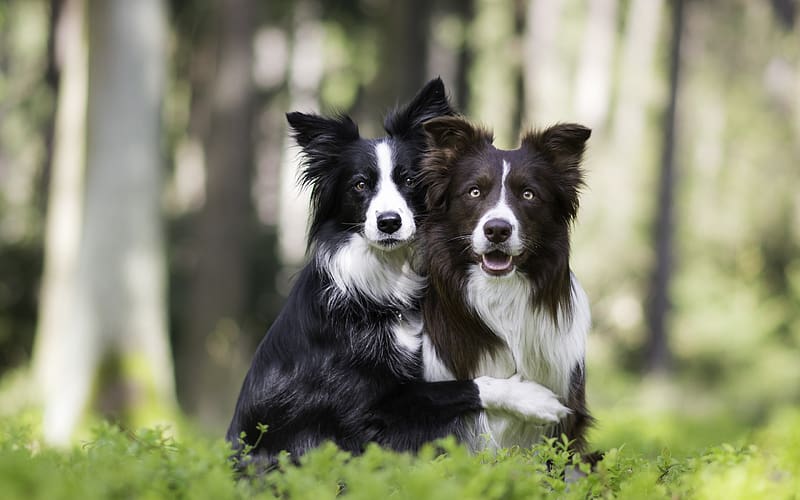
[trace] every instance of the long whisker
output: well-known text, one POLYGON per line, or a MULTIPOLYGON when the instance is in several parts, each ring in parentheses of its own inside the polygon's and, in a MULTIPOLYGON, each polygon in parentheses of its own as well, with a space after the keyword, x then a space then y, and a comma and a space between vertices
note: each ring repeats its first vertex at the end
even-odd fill
POLYGON ((454 237, 447 240, 445 241, 448 243, 455 242, 461 240, 466 241, 470 241, 471 239, 471 235, 459 235, 454 237))
POLYGON ((522 240, 523 247, 527 250, 533 252, 542 247, 542 242, 540 238, 530 238, 530 237, 522 240))

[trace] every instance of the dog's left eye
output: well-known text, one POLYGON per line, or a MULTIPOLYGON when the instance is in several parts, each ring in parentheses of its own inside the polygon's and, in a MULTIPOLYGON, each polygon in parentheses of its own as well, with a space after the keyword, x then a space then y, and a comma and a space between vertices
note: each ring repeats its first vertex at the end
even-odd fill
POLYGON ((414 179, 411 177, 406 177, 404 181, 406 186, 413 186, 414 182, 414 179))
POLYGON ((481 194, 481 192, 479 188, 475 186, 474 186, 470 188, 468 192, 470 197, 475 198, 479 197, 481 194))
POLYGON ((533 191, 529 189, 527 189, 523 191, 522 195, 524 199, 529 201, 534 199, 535 196, 533 191))

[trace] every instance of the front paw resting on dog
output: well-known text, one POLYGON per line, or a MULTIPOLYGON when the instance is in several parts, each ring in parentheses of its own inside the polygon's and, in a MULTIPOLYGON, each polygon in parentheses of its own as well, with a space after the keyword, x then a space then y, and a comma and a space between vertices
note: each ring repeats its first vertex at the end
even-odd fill
POLYGON ((499 410, 517 415, 526 420, 533 421, 543 424, 549 424, 556 423, 571 413, 571 410, 562 404, 551 390, 535 382, 529 381, 522 381, 519 375, 506 379, 502 379, 485 376, 476 378, 475 382, 478 387, 481 403, 486 410, 499 410))

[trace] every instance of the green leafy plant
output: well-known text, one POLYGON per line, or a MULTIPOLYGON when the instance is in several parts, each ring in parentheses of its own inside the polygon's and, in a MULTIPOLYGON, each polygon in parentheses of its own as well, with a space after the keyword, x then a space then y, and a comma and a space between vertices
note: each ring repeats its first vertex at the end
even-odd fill
MULTIPOLYGON (((407 499, 682 498, 792 498, 800 488, 800 410, 790 409, 778 413, 768 424, 753 433, 742 428, 743 435, 753 435, 752 441, 714 445, 690 454, 675 454, 667 446, 655 457, 623 444, 605 451, 604 457, 592 471, 570 453, 567 439, 551 439, 528 449, 516 447, 473 454, 450 438, 424 447, 418 454, 395 453, 370 444, 360 456, 354 456, 329 443, 297 459, 282 454, 274 471, 250 476, 238 474, 229 444, 221 440, 212 441, 182 429, 177 436, 170 428, 149 428, 132 431, 106 422, 94 428, 90 440, 65 452, 41 446, 36 432, 24 418, 0 419, 0 490, 4 499, 140 498, 233 499, 257 498, 372 499, 378 498, 407 499)), ((632 436, 649 423, 645 419, 629 428, 632 436)), ((268 428, 261 426, 258 439, 268 439, 268 428)), ((248 453, 254 448, 243 446, 248 453)))

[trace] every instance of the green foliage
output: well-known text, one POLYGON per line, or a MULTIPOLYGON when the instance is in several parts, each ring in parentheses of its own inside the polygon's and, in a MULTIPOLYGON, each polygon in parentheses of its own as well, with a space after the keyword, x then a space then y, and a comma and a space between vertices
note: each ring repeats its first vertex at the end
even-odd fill
MULTIPOLYGON (((157 428, 130 432, 105 423, 94 429, 91 440, 67 452, 42 447, 22 417, 0 421, 0 489, 5 499, 60 498, 301 498, 330 499, 338 497, 358 499, 393 498, 526 499, 549 498, 789 498, 800 490, 800 410, 790 409, 777 413, 770 423, 755 432, 752 443, 716 445, 686 456, 673 455, 668 447, 655 456, 646 456, 633 447, 622 443, 608 450, 594 472, 568 454, 564 440, 552 440, 530 449, 513 448, 473 455, 450 439, 425 447, 417 456, 390 452, 371 445, 362 456, 354 457, 329 443, 302 457, 299 465, 292 464, 288 456, 282 456, 278 469, 254 479, 237 479, 226 443, 187 434, 175 439, 167 429, 157 428)), ((646 418, 628 428, 631 437, 649 425, 646 418)), ((682 429, 684 422, 673 418, 672 426, 682 429)))
POLYGON ((39 277, 42 265, 41 178, 43 174, 39 169, 45 155, 46 129, 54 109, 54 91, 41 78, 46 67, 47 2, 14 1, 0 3, 0 373, 23 365, 29 358, 34 335, 39 277))

